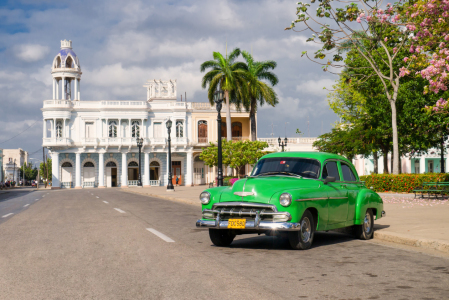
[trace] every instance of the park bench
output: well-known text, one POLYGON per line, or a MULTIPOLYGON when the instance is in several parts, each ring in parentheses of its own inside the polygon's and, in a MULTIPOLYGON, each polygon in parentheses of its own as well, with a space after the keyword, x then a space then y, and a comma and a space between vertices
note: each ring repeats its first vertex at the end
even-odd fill
POLYGON ((438 199, 438 195, 444 196, 449 194, 449 182, 425 182, 419 187, 414 189, 413 192, 415 195, 415 199, 417 195, 417 194, 421 193, 421 198, 424 198, 424 194, 427 194, 429 198, 433 195, 438 199))

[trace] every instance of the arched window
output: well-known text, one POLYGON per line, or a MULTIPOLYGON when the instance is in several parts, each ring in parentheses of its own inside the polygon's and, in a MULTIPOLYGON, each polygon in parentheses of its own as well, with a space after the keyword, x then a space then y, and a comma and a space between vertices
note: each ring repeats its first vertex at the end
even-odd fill
POLYGON ((111 161, 109 161, 106 165, 106 167, 116 167, 116 166, 115 162, 111 161))
POLYGON ((150 162, 150 180, 158 180, 160 179, 159 174, 160 165, 157 161, 154 161, 150 162))
POLYGON ((201 121, 198 121, 198 143, 206 143, 208 142, 207 127, 207 121, 203 120, 199 120, 201 121))
POLYGON ((138 121, 132 121, 132 137, 137 138, 141 137, 140 136, 140 122, 138 121))
POLYGON ((73 68, 73 60, 69 55, 66 59, 65 66, 67 68, 73 68))
POLYGON ((57 68, 61 68, 61 59, 59 55, 56 59, 55 66, 57 68))
POLYGON ((84 165, 84 167, 94 167, 94 164, 91 162, 86 162, 84 165))
POLYGON ((232 129, 232 137, 241 138, 242 136, 242 123, 240 122, 233 122, 231 127, 232 129))
POLYGON ((56 124, 56 137, 61 138, 62 136, 62 123, 61 121, 57 121, 56 124))
POLYGON ((179 120, 177 120, 176 123, 176 137, 181 138, 183 137, 183 121, 179 120))
POLYGON ((222 138, 226 138, 227 137, 226 122, 222 122, 221 125, 221 136, 222 138))
POLYGON ((72 167, 72 164, 69 162, 64 162, 61 167, 72 167))
POLYGON ((131 161, 128 165, 128 167, 138 167, 138 163, 134 161, 131 161))
POLYGON ((115 121, 109 121, 108 129, 109 135, 109 137, 117 137, 117 122, 115 121))
POLYGON ((159 167, 160 166, 158 162, 156 161, 152 161, 150 164, 150 166, 155 167, 159 167))

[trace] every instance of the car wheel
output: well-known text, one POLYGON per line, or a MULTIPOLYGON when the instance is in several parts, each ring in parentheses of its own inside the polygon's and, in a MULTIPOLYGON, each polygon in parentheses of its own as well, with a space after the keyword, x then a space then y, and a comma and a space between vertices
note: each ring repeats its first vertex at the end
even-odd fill
POLYGON ((365 214, 364 218, 363 223, 362 225, 354 225, 354 231, 355 237, 360 239, 363 240, 368 240, 373 238, 374 228, 374 218, 372 209, 368 209, 365 214))
POLYGON ((314 236, 315 230, 315 223, 312 215, 310 211, 306 210, 303 215, 300 221, 300 231, 289 232, 289 240, 290 244, 293 249, 301 250, 305 250, 311 248, 314 236))
POLYGON ((231 231, 227 229, 209 229, 209 235, 212 242, 215 246, 224 247, 230 246, 230 245, 233 241, 236 235, 231 233, 231 231))

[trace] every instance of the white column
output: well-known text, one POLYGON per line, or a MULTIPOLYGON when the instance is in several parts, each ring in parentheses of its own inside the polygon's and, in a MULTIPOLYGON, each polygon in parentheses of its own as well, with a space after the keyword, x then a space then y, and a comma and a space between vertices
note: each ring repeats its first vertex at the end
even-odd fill
POLYGON ((57 79, 53 78, 53 99, 57 99, 55 98, 56 94, 56 80, 57 79))
POLYGON ((47 138, 47 121, 45 118, 43 121, 43 138, 47 138))
POLYGON ((425 158, 423 157, 421 157, 419 162, 420 166, 420 171, 421 175, 423 173, 425 173, 425 158))
POLYGON ((59 189, 60 187, 59 168, 59 153, 57 152, 53 152, 52 150, 52 189, 59 189))
POLYGON ((145 186, 149 186, 149 178, 150 174, 149 161, 149 153, 145 152, 144 155, 144 172, 143 177, 144 175, 143 181, 143 185, 145 186))
POLYGON ((118 135, 117 135, 120 139, 122 136, 122 130, 121 123, 121 119, 119 119, 118 131, 118 135))
POLYGON ((144 119, 141 119, 140 133, 140 137, 142 138, 146 137, 144 135, 144 119))
POLYGON ((128 134, 129 134, 128 137, 131 138, 132 136, 131 131, 132 133, 131 124, 131 119, 128 120, 128 126, 129 124, 128 129, 129 127, 128 134))
POLYGON ((57 137, 56 132, 56 118, 54 118, 53 121, 52 128, 53 134, 53 138, 56 138, 57 137))
POLYGON ((59 81, 58 79, 54 79, 56 80, 56 88, 55 92, 56 94, 56 98, 54 99, 59 99, 59 81))
POLYGON ((80 100, 80 79, 78 79, 78 87, 77 96, 77 100, 80 100))
POLYGON ((104 153, 99 153, 99 188, 103 188, 104 186, 104 153))
POLYGON ((65 90, 65 77, 62 77, 61 83, 62 81, 61 88, 62 96, 62 100, 65 100, 66 99, 65 90))
POLYGON ((79 79, 75 78, 74 87, 74 93, 75 91, 74 95, 75 93, 74 97, 74 100, 78 100, 78 80, 79 79))
POLYGON ((76 153, 75 171, 75 188, 81 188, 81 164, 80 153, 76 153))
POLYGON ((193 153, 191 152, 187 152, 186 169, 186 176, 185 185, 188 186, 193 186, 193 182, 192 178, 193 172, 192 174, 193 166, 192 167, 193 159, 193 153))
POLYGON ((127 182, 128 180, 127 176, 128 171, 127 164, 127 155, 126 153, 122 153, 122 181, 121 185, 122 187, 126 187, 128 186, 127 182))

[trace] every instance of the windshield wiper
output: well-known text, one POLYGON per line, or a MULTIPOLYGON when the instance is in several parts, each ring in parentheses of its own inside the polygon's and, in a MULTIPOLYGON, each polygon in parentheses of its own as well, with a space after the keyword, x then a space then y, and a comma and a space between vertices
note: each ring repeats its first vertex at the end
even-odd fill
POLYGON ((294 173, 282 171, 278 171, 276 172, 266 172, 258 174, 257 176, 271 175, 275 175, 280 174, 293 176, 297 177, 301 177, 301 178, 303 177, 299 175, 294 173))

